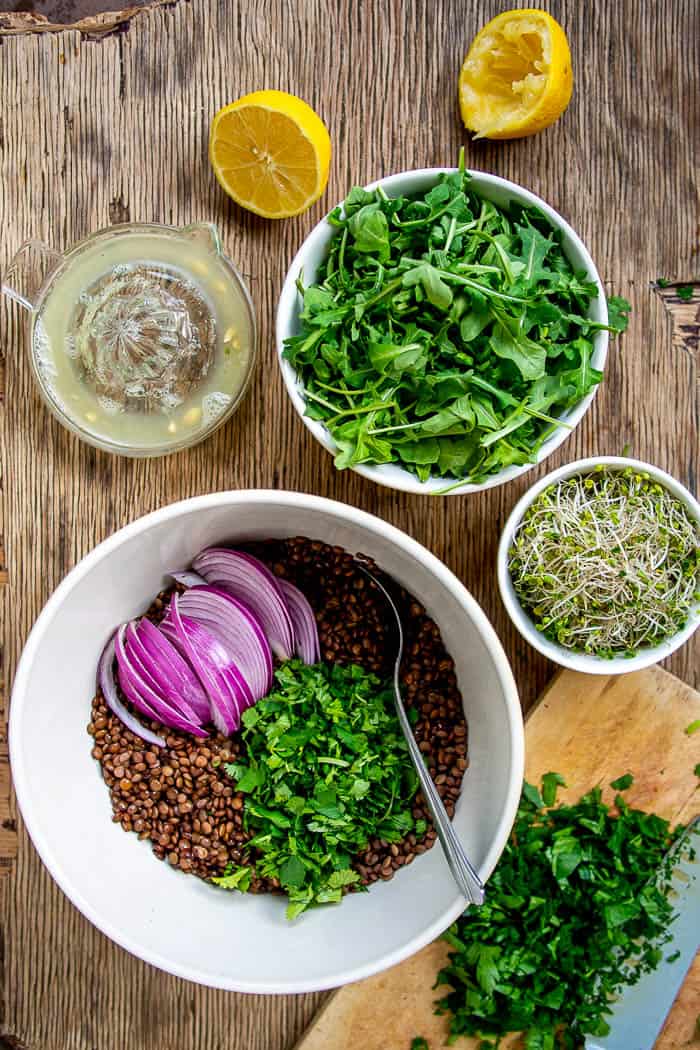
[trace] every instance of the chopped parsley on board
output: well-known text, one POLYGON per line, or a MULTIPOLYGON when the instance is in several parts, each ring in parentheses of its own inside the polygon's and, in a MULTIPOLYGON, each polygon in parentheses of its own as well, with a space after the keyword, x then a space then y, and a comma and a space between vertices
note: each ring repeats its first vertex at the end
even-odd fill
MULTIPOLYGON (((557 786, 565 782, 558 773, 544 776, 540 790, 526 782, 510 840, 489 883, 485 905, 468 909, 444 936, 452 948, 448 965, 438 975, 437 983, 451 988, 437 1004, 437 1012, 447 1015, 451 1042, 463 1035, 480 1036, 482 1050, 495 1050, 506 1032, 524 1032, 524 1050, 580 1050, 586 1035, 606 1036, 610 996, 662 963, 674 911, 667 894, 677 853, 668 854, 683 832, 658 816, 630 808, 620 793, 630 787, 634 779, 628 773, 611 783, 617 792, 614 809, 602 803, 600 787, 592 790, 575 804, 555 806, 557 786)), ((682 849, 692 852, 692 843, 684 840, 682 849)))

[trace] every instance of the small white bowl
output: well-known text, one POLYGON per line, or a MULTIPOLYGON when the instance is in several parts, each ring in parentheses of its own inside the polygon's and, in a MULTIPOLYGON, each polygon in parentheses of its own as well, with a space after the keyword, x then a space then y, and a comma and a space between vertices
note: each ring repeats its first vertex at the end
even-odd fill
POLYGON ((33 842, 53 878, 77 907, 101 931, 142 960, 178 976, 212 987, 251 993, 293 993, 320 990, 364 978, 401 961, 439 936, 465 907, 438 844, 389 881, 375 884, 367 894, 351 894, 339 905, 313 909, 291 924, 285 918, 285 900, 279 896, 230 894, 176 870, 152 856, 150 845, 112 823, 110 800, 87 734, 97 658, 114 626, 141 613, 167 582, 168 571, 188 564, 200 548, 222 542, 305 535, 370 556, 422 602, 441 629, 446 648, 453 655, 469 729, 469 760, 453 824, 483 881, 490 876, 507 841, 522 789, 524 738, 518 694, 507 659, 493 629, 477 602, 442 562, 402 531, 354 507, 303 493, 258 490, 212 494, 169 505, 124 527, 93 550, 72 570, 47 603, 29 637, 16 674, 12 696, 9 739, 13 780, 22 815, 33 842))
MULTIPOLYGON (((324 218, 310 233, 297 253, 287 273, 279 300, 276 322, 276 337, 279 361, 285 385, 294 407, 308 429, 328 452, 335 455, 336 445, 324 424, 305 415, 306 404, 303 384, 295 369, 282 355, 285 339, 299 333, 300 298, 296 284, 302 270, 305 286, 313 282, 320 266, 326 257, 335 228, 324 218)), ((588 280, 598 287, 598 295, 589 308, 588 318, 606 326, 608 322, 607 300, 599 274, 585 245, 570 225, 544 200, 516 184, 492 174, 470 170, 471 186, 478 194, 502 207, 513 202, 538 208, 562 235, 562 246, 565 254, 576 270, 584 271, 588 280)), ((452 485, 449 479, 438 477, 422 481, 409 471, 395 464, 363 465, 352 468, 362 476, 387 487, 416 494, 437 493, 452 485)), ((427 168, 402 172, 377 180, 365 188, 372 190, 380 185, 389 197, 412 196, 432 188, 439 174, 457 170, 453 168, 427 168)), ((559 418, 564 424, 541 446, 535 462, 540 463, 562 444, 581 420, 595 396, 597 387, 559 418)), ((459 495, 481 491, 498 486, 532 469, 534 464, 509 467, 479 484, 465 484, 452 489, 448 494, 459 495)), ((602 372, 607 357, 608 331, 595 332, 593 343, 592 366, 602 372)))
POLYGON ((573 462, 551 472, 526 491, 507 519, 499 544, 497 560, 498 583, 502 600, 513 623, 524 639, 537 650, 558 665, 588 674, 615 675, 639 670, 664 660, 687 641, 700 625, 700 603, 696 605, 683 629, 659 645, 640 649, 635 656, 607 659, 571 650, 548 639, 536 627, 521 605, 514 588, 508 566, 509 553, 515 533, 528 508, 543 491, 559 481, 573 476, 591 473, 596 467, 603 466, 616 470, 631 468, 647 474, 662 485, 685 506, 690 516, 700 525, 700 504, 682 484, 658 467, 635 459, 623 457, 592 457, 573 462))

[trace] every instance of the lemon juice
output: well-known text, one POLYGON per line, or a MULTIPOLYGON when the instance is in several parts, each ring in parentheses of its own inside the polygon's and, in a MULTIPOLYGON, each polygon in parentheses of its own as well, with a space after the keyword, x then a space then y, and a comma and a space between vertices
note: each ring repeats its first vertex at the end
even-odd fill
POLYGON ((205 226, 182 230, 153 226, 134 226, 102 231, 66 254, 47 286, 34 313, 32 336, 35 369, 45 397, 56 414, 95 445, 130 455, 153 455, 192 445, 212 430, 233 410, 246 385, 254 356, 254 323, 249 299, 236 272, 220 250, 215 229, 205 226))

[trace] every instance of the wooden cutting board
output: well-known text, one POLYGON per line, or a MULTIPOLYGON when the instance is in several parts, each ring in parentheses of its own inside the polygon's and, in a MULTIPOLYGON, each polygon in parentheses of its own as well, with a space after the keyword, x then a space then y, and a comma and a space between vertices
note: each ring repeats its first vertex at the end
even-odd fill
MULTIPOLYGON (((597 783, 605 787, 608 800, 615 793, 607 787, 612 778, 631 771, 636 781, 626 795, 631 804, 683 823, 700 810, 700 783, 693 771, 700 758, 700 733, 690 738, 683 730, 700 716, 700 694, 659 668, 616 677, 590 676, 568 671, 558 674, 532 711, 526 725, 526 778, 536 783, 547 770, 564 774, 568 787, 559 795, 563 801, 574 801, 597 783)), ((433 1014, 433 984, 438 970, 447 960, 447 946, 439 940, 392 970, 335 991, 295 1050, 409 1050, 413 1036, 424 1035, 432 1050, 447 1050, 446 1020, 433 1014)), ((693 965, 654 1050, 675 1050, 700 1046, 696 1023, 700 1008, 700 955, 693 965)), ((458 1050, 476 1050, 479 1040, 463 1037, 454 1044, 458 1050)), ((517 1038, 503 1044, 503 1048, 517 1046, 517 1038)))

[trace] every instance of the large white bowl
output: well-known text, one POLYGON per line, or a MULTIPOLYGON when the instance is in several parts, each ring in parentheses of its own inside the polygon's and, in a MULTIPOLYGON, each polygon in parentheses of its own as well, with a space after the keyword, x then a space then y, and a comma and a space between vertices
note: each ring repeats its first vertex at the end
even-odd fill
POLYGON ((343 504, 304 494, 261 490, 213 494, 170 505, 123 528, 86 556, 56 589, 33 628, 17 670, 11 702, 10 749, 13 778, 21 812, 35 846, 56 882, 89 920, 128 951, 168 972, 207 985, 244 992, 287 993, 324 989, 362 978, 398 962, 436 938, 464 909, 438 844, 389 882, 374 885, 368 894, 351 895, 340 905, 314 909, 292 924, 286 922, 282 898, 228 894, 155 860, 148 845, 111 822, 110 801, 86 733, 99 653, 115 625, 140 613, 164 584, 167 571, 186 564, 206 544, 302 534, 367 554, 421 600, 438 624, 455 662, 469 726, 469 765, 453 821, 483 880, 489 877, 506 843, 520 795, 524 757, 523 729, 517 691, 502 647, 480 607, 444 564, 404 533, 373 516, 343 504))
POLYGON ((700 625, 700 602, 696 602, 684 628, 660 644, 639 649, 634 656, 608 659, 570 649, 550 640, 536 628, 533 621, 523 608, 515 591, 509 570, 509 555, 515 534, 528 508, 544 490, 562 480, 579 475, 589 474, 597 467, 603 466, 612 471, 630 468, 648 475, 664 487, 684 505, 688 513, 700 529, 700 504, 684 486, 670 475, 656 466, 632 458, 608 456, 582 459, 565 465, 549 473, 528 489, 513 509, 506 522, 500 539, 497 560, 498 582, 502 600, 513 623, 524 639, 537 650, 558 665, 587 674, 616 675, 640 670, 664 660, 689 640, 700 625))
MULTIPOLYGON (((337 230, 324 218, 310 233, 297 253, 285 278, 277 309, 276 334, 279 361, 286 388, 295 409, 313 436, 333 455, 337 451, 335 443, 324 424, 305 415, 306 404, 303 384, 295 369, 282 355, 285 340, 301 331, 299 317, 301 300, 296 283, 302 273, 305 287, 314 282, 320 266, 327 256, 331 239, 337 230)), ((563 251, 575 269, 584 272, 587 279, 597 286, 598 294, 591 304, 588 315, 590 319, 604 325, 608 324, 607 300, 599 274, 586 247, 574 230, 557 211, 536 195, 516 184, 492 174, 470 170, 472 188, 480 195, 502 207, 507 207, 511 202, 538 208, 561 234, 563 251)), ((524 473, 547 458, 565 440, 587 411, 596 393, 595 389, 560 417, 565 426, 559 427, 541 447, 533 464, 508 467, 480 484, 466 484, 450 489, 449 494, 460 495, 496 487, 524 473)), ((359 465, 353 469, 364 477, 390 488, 413 493, 428 494, 442 491, 450 486, 449 479, 435 477, 423 482, 407 470, 395 464, 359 465)), ((381 186, 389 197, 412 196, 430 189, 436 183, 438 174, 457 170, 453 168, 427 168, 402 172, 374 181, 366 189, 381 186)), ((602 372, 607 357, 608 331, 597 331, 593 338, 592 366, 602 372)))

